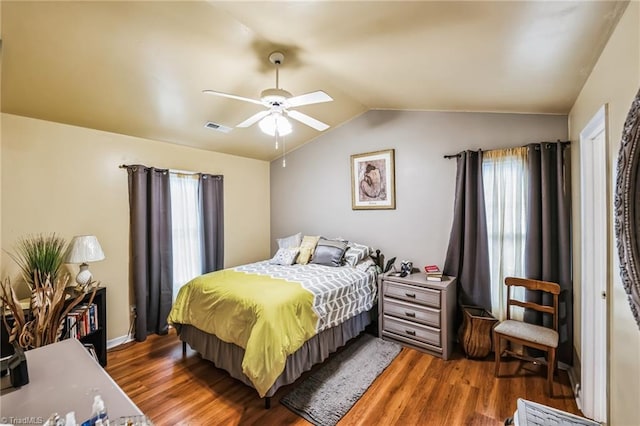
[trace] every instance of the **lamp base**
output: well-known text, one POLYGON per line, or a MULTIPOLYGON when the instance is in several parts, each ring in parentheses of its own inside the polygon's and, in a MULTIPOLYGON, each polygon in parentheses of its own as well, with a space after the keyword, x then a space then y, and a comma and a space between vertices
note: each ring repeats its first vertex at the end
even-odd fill
POLYGON ((84 291, 92 279, 92 275, 88 268, 88 264, 83 262, 80 266, 80 269, 75 279, 77 284, 76 289, 84 291))

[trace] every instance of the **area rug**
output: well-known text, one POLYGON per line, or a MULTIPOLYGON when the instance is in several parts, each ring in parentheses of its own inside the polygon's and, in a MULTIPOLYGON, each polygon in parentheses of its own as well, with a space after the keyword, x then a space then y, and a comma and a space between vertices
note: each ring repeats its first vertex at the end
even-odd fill
POLYGON ((401 349, 400 345, 377 338, 367 334, 363 334, 341 351, 331 356, 327 362, 305 379, 292 391, 282 398, 280 402, 288 408, 308 421, 318 426, 333 426, 345 415, 364 393, 373 382, 387 367, 399 353, 401 349))

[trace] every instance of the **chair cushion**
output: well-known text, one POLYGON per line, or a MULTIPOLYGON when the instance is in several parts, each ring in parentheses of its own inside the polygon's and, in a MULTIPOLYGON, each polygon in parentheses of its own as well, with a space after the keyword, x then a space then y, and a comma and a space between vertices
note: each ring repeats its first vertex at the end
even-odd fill
POLYGON ((495 327, 496 332, 508 337, 510 336, 524 340, 530 341, 550 347, 557 347, 558 343, 558 333, 552 329, 520 321, 510 320, 505 320, 495 327))

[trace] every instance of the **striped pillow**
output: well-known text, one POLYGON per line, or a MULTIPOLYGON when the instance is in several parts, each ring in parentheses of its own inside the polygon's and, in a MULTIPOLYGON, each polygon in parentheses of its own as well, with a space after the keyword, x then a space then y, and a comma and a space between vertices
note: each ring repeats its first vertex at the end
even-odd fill
POLYGON ((296 263, 301 264, 307 264, 311 258, 314 252, 316 245, 320 238, 319 236, 304 236, 300 245, 300 252, 298 257, 296 263))
POLYGON ((365 272, 370 268, 376 266, 375 263, 370 257, 366 257, 366 258, 362 260, 355 265, 355 268, 360 271, 365 272))
POLYGON ((349 243, 347 250, 344 255, 345 264, 354 267, 362 260, 366 258, 371 252, 369 247, 367 246, 355 243, 349 243))

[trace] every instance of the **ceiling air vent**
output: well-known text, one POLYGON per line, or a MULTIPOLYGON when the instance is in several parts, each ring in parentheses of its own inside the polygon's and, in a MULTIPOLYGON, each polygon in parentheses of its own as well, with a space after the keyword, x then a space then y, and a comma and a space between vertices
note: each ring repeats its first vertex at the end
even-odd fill
POLYGON ((232 129, 232 128, 219 124, 215 123, 209 121, 205 123, 204 127, 210 129, 220 132, 225 133, 229 133, 232 129))

